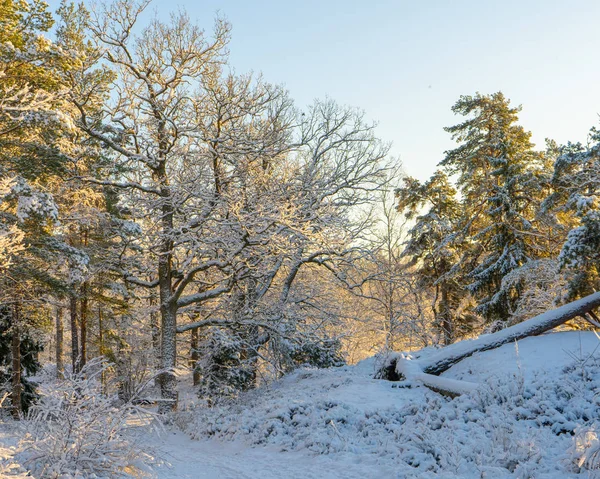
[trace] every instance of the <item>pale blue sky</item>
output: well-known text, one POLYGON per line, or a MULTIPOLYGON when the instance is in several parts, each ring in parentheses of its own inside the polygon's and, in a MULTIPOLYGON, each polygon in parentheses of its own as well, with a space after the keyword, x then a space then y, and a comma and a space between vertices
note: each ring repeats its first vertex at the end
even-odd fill
MULTIPOLYGON (((393 154, 400 157, 408 174, 425 180, 453 144, 443 128, 458 122, 449 109, 461 94, 488 93, 501 90, 516 104, 523 104, 521 123, 534 134, 534 141, 542 148, 544 138, 551 137, 562 143, 569 140, 584 141, 590 127, 597 124, 600 111, 600 0, 504 0, 500 1, 442 0, 414 1, 298 0, 293 2, 284 0, 154 0, 153 8, 162 17, 181 6, 209 30, 217 9, 233 24, 230 62, 237 72, 261 71, 269 82, 284 84, 301 108, 316 98, 328 96, 342 103, 364 109, 368 117, 379 122, 378 133, 382 139, 393 142, 393 154)), ((50 0, 50 8, 56 8, 58 0, 50 0)))

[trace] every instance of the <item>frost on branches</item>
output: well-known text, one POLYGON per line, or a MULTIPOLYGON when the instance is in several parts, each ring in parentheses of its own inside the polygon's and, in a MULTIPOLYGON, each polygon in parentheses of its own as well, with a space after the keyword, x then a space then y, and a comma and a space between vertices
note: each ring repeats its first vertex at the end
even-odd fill
POLYGON ((571 271, 570 295, 585 294, 598 289, 599 282, 597 268, 600 261, 600 213, 598 199, 598 193, 600 189, 600 132, 595 128, 591 129, 588 146, 570 143, 564 147, 554 166, 554 175, 552 181, 555 191, 543 204, 547 210, 566 213, 575 216, 576 220, 572 225, 558 258, 559 264, 571 271))
POLYGON ((87 363, 78 374, 67 375, 64 381, 43 384, 40 393, 40 400, 32 409, 23 425, 26 433, 19 445, 20 452, 17 458, 38 478, 79 477, 130 477, 133 473, 139 476, 150 471, 145 464, 153 460, 147 452, 140 449, 127 431, 129 422, 133 419, 146 423, 153 418, 132 403, 118 404, 116 398, 103 394, 99 377, 110 367, 100 358, 87 363))

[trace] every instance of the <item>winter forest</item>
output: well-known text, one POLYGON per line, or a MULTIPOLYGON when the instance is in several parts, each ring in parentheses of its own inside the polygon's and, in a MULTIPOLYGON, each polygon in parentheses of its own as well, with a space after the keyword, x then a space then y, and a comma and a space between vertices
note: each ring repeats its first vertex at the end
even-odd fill
POLYGON ((443 128, 454 146, 443 153, 428 180, 415 179, 392 150, 366 112, 368 105, 347 106, 330 97, 299 106, 286 89, 258 73, 237 73, 228 60, 232 28, 225 16, 215 15, 213 30, 204 30, 182 9, 167 17, 146 14, 153 7, 148 0, 118 0, 104 4, 62 2, 55 12, 42 0, 0 0, 0 476, 48 478, 162 477, 166 478, 565 477, 600 477, 600 339, 596 312, 600 299, 600 131, 592 124, 585 142, 536 144, 519 118, 523 107, 511 102, 508 91, 466 92, 449 106, 455 122, 443 128))

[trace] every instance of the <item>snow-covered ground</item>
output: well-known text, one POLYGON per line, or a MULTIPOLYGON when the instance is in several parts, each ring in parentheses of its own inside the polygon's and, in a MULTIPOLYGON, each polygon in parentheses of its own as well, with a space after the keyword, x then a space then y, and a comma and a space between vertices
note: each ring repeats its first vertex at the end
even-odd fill
POLYGON ((349 461, 343 457, 311 454, 304 452, 282 452, 279 448, 270 446, 254 448, 241 441, 233 442, 223 442, 211 440, 194 441, 180 431, 169 431, 158 436, 154 435, 147 439, 155 452, 164 462, 155 468, 158 478, 175 479, 217 478, 222 479, 333 479, 337 478, 362 479, 373 477, 396 477, 395 468, 391 465, 373 468, 370 464, 361 464, 359 460, 349 461))
MULTIPOLYGON (((473 477, 531 477, 542 478, 589 477, 588 471, 578 472, 575 463, 582 453, 575 448, 575 437, 584 437, 592 447, 598 443, 594 428, 600 412, 600 340, 591 332, 560 332, 527 339, 467 358, 443 374, 447 377, 481 383, 475 392, 451 400, 423 387, 405 388, 398 383, 372 379, 377 362, 371 358, 356 365, 326 370, 300 370, 267 387, 247 393, 233 404, 207 409, 198 408, 177 414, 176 424, 183 430, 150 431, 146 426, 137 426, 132 432, 146 450, 158 459, 155 471, 158 478, 268 478, 473 477)), ((0 442, 7 444, 8 436, 0 431, 0 442)))
POLYGON ((449 378, 480 381, 496 375, 517 375, 522 374, 528 382, 539 375, 557 377, 565 367, 577 363, 580 359, 588 363, 596 358, 600 359, 600 340, 594 332, 584 331, 568 331, 545 334, 539 337, 530 337, 522 340, 517 343, 507 344, 499 348, 476 354, 458 363, 443 375, 449 378))

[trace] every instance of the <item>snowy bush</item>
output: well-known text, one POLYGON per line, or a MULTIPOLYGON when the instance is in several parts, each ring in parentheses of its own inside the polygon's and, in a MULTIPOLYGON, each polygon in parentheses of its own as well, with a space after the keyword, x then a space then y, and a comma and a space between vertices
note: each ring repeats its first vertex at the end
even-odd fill
POLYGON ((146 414, 130 403, 117 407, 115 401, 101 392, 100 377, 107 366, 102 360, 92 360, 78 374, 70 375, 63 381, 46 384, 41 388, 41 399, 31 410, 24 424, 26 433, 20 444, 19 458, 37 478, 90 477, 110 478, 124 476, 144 476, 147 470, 145 463, 153 458, 138 449, 134 441, 130 439, 126 430, 131 419, 144 419, 141 415, 146 414))
MULTIPOLYGON (((254 445, 272 445, 284 450, 305 450, 318 454, 365 454, 361 460, 376 463, 395 463, 400 477, 437 477, 444 474, 450 477, 564 477, 568 474, 557 458, 564 457, 579 429, 600 414, 600 363, 592 358, 586 363, 586 377, 572 374, 577 364, 556 370, 553 375, 534 375, 525 382, 522 372, 510 373, 500 371, 483 382, 475 392, 452 399, 446 398, 425 388, 404 388, 401 383, 369 380, 354 368, 339 368, 324 370, 299 370, 265 389, 246 392, 235 402, 210 409, 201 409, 187 415, 178 422, 195 438, 210 437, 231 440, 244 440, 254 445), (393 406, 379 402, 378 395, 392 394, 395 390, 393 406), (368 395, 367 390, 380 391, 376 396, 368 395), (372 397, 373 403, 361 403, 372 397)), ((598 437, 588 435, 580 439, 571 461, 588 470, 600 465, 598 437)))
POLYGON ((600 477, 600 439, 598 435, 598 423, 593 423, 592 425, 579 427, 575 430, 575 434, 573 438, 573 443, 569 451, 571 460, 578 470, 583 471, 599 471, 595 473, 600 477))

